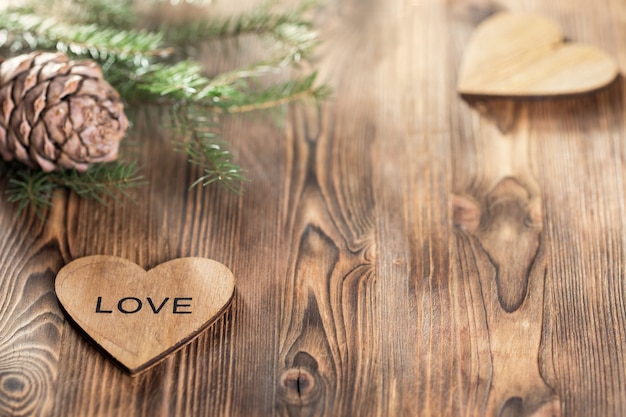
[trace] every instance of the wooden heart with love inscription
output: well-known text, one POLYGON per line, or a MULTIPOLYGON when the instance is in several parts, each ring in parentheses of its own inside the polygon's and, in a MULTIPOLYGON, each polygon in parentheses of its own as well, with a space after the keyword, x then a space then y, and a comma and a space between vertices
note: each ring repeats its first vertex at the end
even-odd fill
POLYGON ((214 260, 190 257, 171 260, 146 271, 135 263, 122 258, 110 256, 88 256, 72 261, 58 272, 55 284, 56 294, 63 308, 72 320, 96 344, 127 372, 135 374, 147 369, 190 341, 213 322, 226 308, 234 293, 234 278, 232 272, 224 265, 214 260))
POLYGON ((595 47, 572 43, 564 43, 560 29, 548 19, 535 15, 505 12, 497 14, 481 23, 473 33, 463 59, 459 75, 458 90, 461 94, 507 96, 552 96, 578 94, 596 90, 609 84, 617 77, 619 71, 615 60, 595 47))

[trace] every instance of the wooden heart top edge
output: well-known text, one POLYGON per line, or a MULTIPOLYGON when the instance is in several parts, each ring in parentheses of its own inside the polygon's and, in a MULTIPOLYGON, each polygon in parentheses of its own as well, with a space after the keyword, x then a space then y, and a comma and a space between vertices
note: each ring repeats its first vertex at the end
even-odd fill
POLYGON ((80 333, 105 356, 110 359, 113 364, 131 376, 135 376, 145 371, 154 366, 170 355, 174 353, 199 336, 219 318, 221 317, 231 304, 235 293, 235 285, 234 276, 230 270, 224 265, 216 261, 207 258, 191 257, 178 258, 167 261, 147 270, 133 262, 122 257, 102 255, 94 255, 75 259, 60 270, 55 281, 55 290, 59 304, 69 322, 73 324, 75 329, 80 333), (86 266, 90 263, 107 262, 113 261, 143 270, 146 273, 169 262, 181 260, 193 260, 195 259, 212 261, 228 270, 230 296, 220 309, 207 321, 195 331, 179 341, 155 357, 139 366, 131 368, 127 366, 116 357, 110 353, 93 337, 83 328, 66 308, 59 294, 58 288, 63 284, 64 278, 60 273, 65 267, 76 268, 81 268, 86 266), (61 275, 61 279, 57 278, 61 275))

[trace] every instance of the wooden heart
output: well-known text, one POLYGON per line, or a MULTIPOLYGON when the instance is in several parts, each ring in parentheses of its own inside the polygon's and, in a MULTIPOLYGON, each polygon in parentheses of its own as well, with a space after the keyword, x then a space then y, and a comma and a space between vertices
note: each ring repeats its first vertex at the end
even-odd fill
POLYGON ((57 296, 63 308, 69 316, 95 343, 127 372, 136 374, 155 364, 190 341, 213 322, 226 308, 234 294, 234 277, 230 270, 219 262, 202 258, 180 258, 161 264, 147 272, 135 263, 122 258, 110 256, 88 256, 76 260, 63 267, 57 275, 55 286, 57 296))
POLYGON ((497 14, 480 24, 472 35, 461 66, 459 75, 458 90, 461 94, 509 96, 551 96, 577 94, 596 90, 611 83, 618 75, 617 63, 605 53, 593 47, 580 44, 564 44, 561 30, 548 19, 535 15, 505 12, 497 14))

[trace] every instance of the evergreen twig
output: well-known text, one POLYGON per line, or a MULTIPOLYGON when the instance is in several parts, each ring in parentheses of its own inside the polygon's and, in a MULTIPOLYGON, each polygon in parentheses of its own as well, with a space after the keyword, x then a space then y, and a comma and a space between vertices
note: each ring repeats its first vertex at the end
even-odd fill
POLYGON ((110 163, 92 165, 86 172, 81 174, 74 170, 47 173, 42 171, 32 170, 20 164, 14 163, 8 164, 5 175, 9 178, 5 193, 8 201, 17 205, 17 216, 27 207, 33 207, 40 214, 46 208, 51 206, 54 191, 60 188, 66 188, 85 198, 92 199, 104 204, 107 197, 120 202, 120 196, 131 199, 127 191, 145 184, 143 176, 139 173, 140 169, 135 162, 127 163, 117 161, 110 163))
POLYGON ((233 192, 240 193, 245 177, 240 166, 233 162, 233 156, 225 142, 220 139, 214 122, 199 108, 186 104, 172 107, 172 119, 175 124, 174 128, 181 139, 175 143, 175 151, 187 154, 189 164, 197 166, 201 169, 201 175, 191 184, 190 188, 200 185, 205 186, 216 183, 233 192))
MULTIPOLYGON (((68 3, 66 0, 56 0, 52 6, 54 10, 58 10, 67 20, 73 23, 94 24, 100 27, 104 27, 127 30, 132 29, 138 20, 134 11, 133 0, 74 0, 68 3)), ((49 2, 38 2, 39 4, 44 3, 49 11, 50 7, 49 2)))
POLYGON ((98 164, 91 166, 84 174, 74 170, 70 171, 63 171, 51 177, 51 181, 61 187, 69 188, 81 197, 92 199, 104 204, 107 197, 120 202, 120 196, 133 200, 126 190, 137 187, 145 184, 144 177, 139 173, 140 169, 136 162, 126 163, 117 161, 106 164, 98 164))
POLYGON ((276 84, 264 89, 255 89, 243 79, 239 79, 229 84, 217 84, 212 80, 202 75, 200 66, 192 61, 182 61, 172 66, 165 66, 158 64, 149 67, 140 73, 134 81, 133 91, 139 100, 153 100, 162 104, 192 103, 222 112, 240 113, 271 108, 290 102, 311 99, 316 103, 328 97, 330 90, 325 86, 316 86, 317 73, 314 72, 304 77, 276 84))
POLYGON ((295 9, 281 13, 273 13, 269 3, 265 4, 255 10, 232 17, 222 17, 200 16, 190 22, 179 24, 163 23, 160 28, 168 42, 180 45, 184 45, 201 41, 218 40, 222 41, 229 38, 235 38, 245 35, 267 36, 282 44, 299 45, 302 38, 295 36, 295 28, 300 28, 310 30, 311 24, 303 15, 321 4, 319 0, 305 0, 295 9))
POLYGON ((149 57, 170 55, 171 49, 162 47, 163 34, 150 32, 146 30, 122 30, 110 28, 104 28, 95 24, 71 24, 60 22, 56 18, 27 13, 18 9, 14 11, 6 11, 0 14, 0 26, 3 32, 0 43, 0 47, 8 45, 13 51, 44 49, 49 50, 54 49, 77 56, 87 57, 102 62, 109 60, 123 61, 131 60, 140 65, 148 65, 149 57))
MULTIPOLYGON (((317 35, 306 15, 318 4, 318 0, 306 0, 294 9, 276 13, 268 3, 254 11, 231 17, 201 17, 181 25, 163 24, 155 30, 137 29, 138 16, 131 0, 73 0, 68 7, 64 2, 62 17, 52 17, 36 2, 30 7, 9 9, 0 15, 0 47, 8 47, 14 52, 33 50, 57 50, 79 57, 88 57, 100 63, 106 78, 120 93, 129 105, 154 104, 170 108, 174 150, 187 154, 190 164, 199 167, 201 173, 191 186, 217 183, 235 192, 239 192, 245 177, 225 142, 218 136, 219 116, 224 113, 241 113, 275 108, 292 101, 310 101, 317 103, 329 96, 329 88, 317 84, 317 74, 313 72, 288 81, 264 83, 257 80, 308 59, 318 44, 317 35), (209 77, 200 65, 188 56, 171 53, 181 46, 234 39, 243 36, 253 36, 273 41, 265 57, 256 62, 209 77)), ((10 163, 4 175, 9 178, 5 196, 17 205, 18 213, 30 205, 39 212, 52 204, 52 195, 57 188, 68 188, 83 197, 103 202, 109 198, 127 197, 126 189, 143 184, 143 180, 135 163, 116 162, 111 164, 96 164, 82 175, 75 171, 43 173, 10 163)))
POLYGON ((311 100, 316 104, 330 96, 331 90, 326 86, 318 86, 314 84, 317 78, 317 72, 304 77, 271 86, 263 90, 253 92, 243 97, 242 101, 236 103, 226 108, 226 111, 233 113, 239 113, 270 109, 291 102, 311 100))

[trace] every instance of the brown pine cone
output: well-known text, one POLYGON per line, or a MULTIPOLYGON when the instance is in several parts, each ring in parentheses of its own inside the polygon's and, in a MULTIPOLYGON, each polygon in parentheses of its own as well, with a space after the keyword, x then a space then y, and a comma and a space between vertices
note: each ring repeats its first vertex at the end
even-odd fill
POLYGON ((61 53, 34 52, 9 59, 0 64, 0 154, 7 161, 15 159, 33 168, 40 168, 47 172, 66 169, 85 171, 91 163, 111 161, 117 158, 119 143, 129 125, 119 95, 104 79, 100 67, 94 61, 70 61, 67 56, 61 53))

